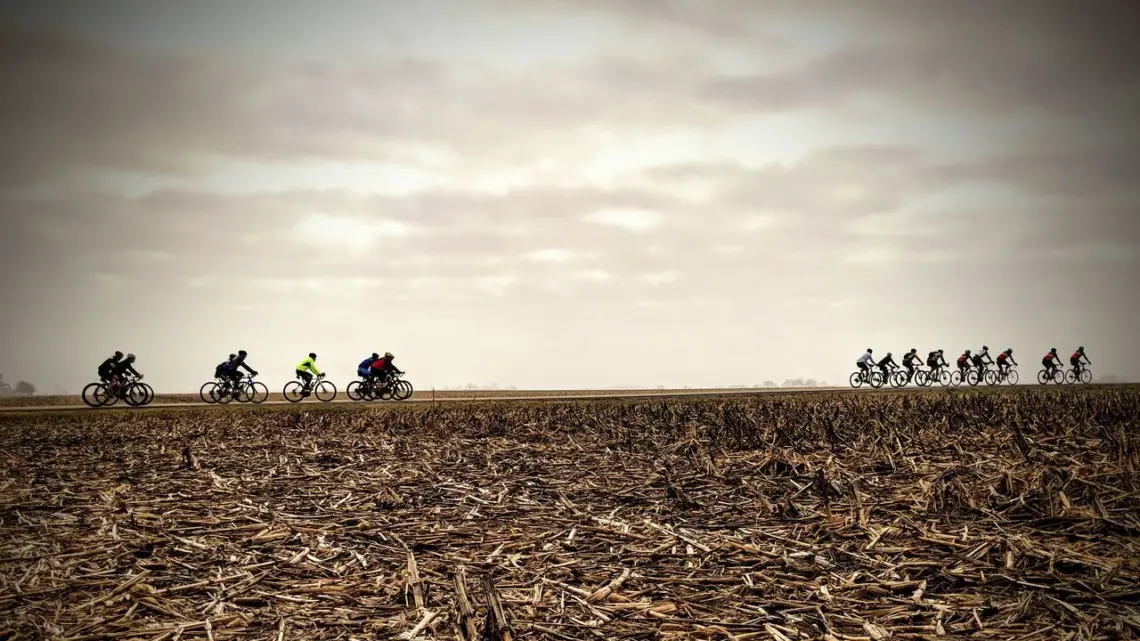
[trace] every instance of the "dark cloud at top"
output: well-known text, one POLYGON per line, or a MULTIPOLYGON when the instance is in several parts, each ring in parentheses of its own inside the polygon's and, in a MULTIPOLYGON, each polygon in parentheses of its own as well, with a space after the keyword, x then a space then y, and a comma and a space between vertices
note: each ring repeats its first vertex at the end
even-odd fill
MULTIPOLYGON (((777 380, 847 368, 849 342, 973 343, 980 334, 1032 345, 1099 338, 1106 369, 1135 376, 1140 347, 1128 323, 1140 310, 1129 282, 1140 253, 1138 161, 1135 9, 1120 2, 1083 8, 1071 3, 981 3, 533 2, 488 2, 486 11, 587 12, 622 26, 630 47, 606 46, 575 59, 529 65, 457 58, 444 47, 433 55, 342 54, 316 58, 237 55, 228 49, 144 46, 74 27, 84 7, 73 3, 70 28, 44 10, 11 12, 0 28, 0 271, 20 275, 4 282, 1 321, 22 337, 0 353, 0 367, 45 368, 42 357, 93 360, 109 340, 199 364, 228 349, 198 329, 234 317, 234 340, 270 353, 297 342, 295 325, 316 313, 327 327, 320 339, 353 356, 372 301, 377 333, 396 335, 440 383, 476 375, 480 345, 498 346, 495 376, 519 384, 584 384, 573 371, 550 372, 539 359, 506 357, 513 340, 556 359, 579 349, 613 357, 614 376, 648 378, 668 368, 676 344, 700 350, 709 372, 739 378, 759 368, 805 367, 756 375, 777 380), (330 164, 373 163, 415 169, 437 182, 402 194, 368 184, 319 190, 295 175, 274 185, 274 168, 305 163, 319 174, 330 164), (817 124, 827 142, 777 161, 767 147, 795 146, 798 130, 734 141, 738 131, 776 117, 817 124), (213 190, 206 177, 227 162, 252 165, 269 178, 258 188, 213 190), (695 140, 683 157, 633 157, 634 139, 682 132, 695 140), (124 171, 143 185, 134 193, 94 185, 92 171, 124 171), (523 176, 495 191, 478 185, 484 173, 523 176), (906 119, 953 125, 916 138, 906 119), (617 169, 592 179, 583 167, 601 158, 617 169), (1005 140, 981 134, 1003 127, 1020 133, 1005 140)), ((191 387, 199 372, 163 371, 175 387, 191 387)))

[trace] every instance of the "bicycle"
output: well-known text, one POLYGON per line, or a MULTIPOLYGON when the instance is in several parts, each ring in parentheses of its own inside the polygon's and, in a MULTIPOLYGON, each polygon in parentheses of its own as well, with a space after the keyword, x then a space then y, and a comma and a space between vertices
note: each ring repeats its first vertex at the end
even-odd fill
POLYGON ((875 366, 870 366, 867 372, 860 370, 853 372, 849 378, 849 383, 853 389, 861 387, 863 383, 868 383, 871 387, 876 389, 881 388, 886 381, 885 375, 875 366))
POLYGON ((81 396, 84 403, 93 408, 114 406, 120 398, 131 407, 140 407, 150 404, 154 397, 154 392, 151 386, 128 374, 113 387, 113 383, 106 383, 101 381, 88 384, 81 392, 81 396))
POLYGON ((976 386, 984 381, 986 376, 988 376, 991 370, 989 364, 984 364, 980 372, 977 365, 970 367, 965 376, 965 382, 971 386, 976 386))
POLYGON ((314 377, 312 385, 307 387, 297 379, 286 383, 283 389, 283 394, 286 400, 292 403, 297 403, 313 393, 321 402, 330 402, 336 397, 337 391, 335 386, 332 382, 324 380, 325 374, 319 374, 314 377))
POLYGON ((950 384, 956 388, 964 383, 968 383, 969 374, 973 366, 965 368, 959 368, 952 372, 950 379, 950 384))
POLYGON ((950 385, 952 376, 950 371, 944 367, 939 366, 932 369, 917 369, 914 376, 915 383, 920 386, 925 387, 931 386, 936 382, 944 387, 950 385))
POLYGON ((985 383, 990 386, 1000 385, 1004 382, 1010 385, 1017 385, 1019 377, 1016 366, 1011 366, 1005 369, 988 369, 985 374, 985 383))
POLYGON ((896 367, 887 375, 887 379, 891 387, 896 389, 904 387, 908 384, 908 371, 904 368, 896 367))
POLYGON ((1079 382, 1083 384, 1089 384, 1092 380, 1092 373, 1088 366, 1081 365, 1079 376, 1076 369, 1070 369, 1065 372, 1065 382, 1072 384, 1079 382))
POLYGON ((1037 374, 1037 380, 1039 384, 1046 385, 1052 382, 1059 385, 1064 382, 1064 372, 1062 368, 1058 366, 1052 370, 1052 375, 1049 374, 1049 370, 1042 368, 1037 374))

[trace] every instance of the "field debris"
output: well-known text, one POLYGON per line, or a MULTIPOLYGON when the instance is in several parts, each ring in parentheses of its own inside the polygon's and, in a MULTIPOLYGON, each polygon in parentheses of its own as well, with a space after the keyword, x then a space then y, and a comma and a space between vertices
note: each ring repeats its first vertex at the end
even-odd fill
POLYGON ((142 639, 166 641, 189 639, 716 639, 1140 639, 1140 389, 1117 388, 923 394, 809 395, 537 403, 489 402, 471 406, 335 407, 233 412, 212 410, 0 415, 0 639, 142 639))

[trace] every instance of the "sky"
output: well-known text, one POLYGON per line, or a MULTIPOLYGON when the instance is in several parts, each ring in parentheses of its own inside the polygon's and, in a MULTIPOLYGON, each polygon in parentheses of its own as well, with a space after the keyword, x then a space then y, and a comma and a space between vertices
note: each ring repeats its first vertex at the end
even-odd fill
POLYGON ((877 353, 1010 347, 1029 377, 1052 346, 1065 355, 1084 344, 1096 373, 1140 380, 1136 279, 1140 262, 1140 91, 1135 54, 1140 10, 1126 3, 1031 2, 680 0, 201 1, 177 3, 0 1, 0 375, 74 393, 95 376, 96 365, 116 349, 137 354, 137 366, 158 391, 194 391, 229 353, 244 348, 261 379, 277 389, 311 350, 342 388, 369 352, 391 350, 418 388, 494 383, 532 388, 750 385, 801 377, 841 384, 867 346, 877 353))

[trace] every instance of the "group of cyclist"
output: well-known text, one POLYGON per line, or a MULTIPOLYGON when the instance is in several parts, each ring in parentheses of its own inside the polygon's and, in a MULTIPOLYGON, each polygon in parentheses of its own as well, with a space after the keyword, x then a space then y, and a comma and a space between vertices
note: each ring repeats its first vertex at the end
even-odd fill
MULTIPOLYGON (((988 346, 983 345, 981 350, 972 353, 968 348, 955 360, 963 379, 972 366, 981 378, 987 365, 996 364, 1001 375, 1006 376, 1010 367, 1019 365, 1013 357, 1013 349, 1009 348, 998 354, 996 361, 991 357, 988 346)), ((899 366, 889 351, 881 360, 875 361, 872 348, 867 348, 866 352, 857 358, 856 365, 864 377, 869 376, 873 368, 877 368, 885 374, 899 366)), ((921 360, 915 347, 903 356, 902 367, 907 370, 907 384, 911 381, 921 360)), ((1042 359, 1042 364, 1050 377, 1062 366, 1056 348, 1052 348, 1042 359)), ((944 351, 940 349, 928 353, 925 364, 936 372, 943 367, 950 367, 944 356, 944 351)), ((1070 357, 1070 363, 1079 377, 1083 364, 1092 364, 1085 353, 1084 347, 1080 346, 1070 357)))
MULTIPOLYGON (((392 374, 404 374, 394 364, 394 354, 386 351, 382 358, 378 353, 374 353, 359 364, 357 372, 364 380, 374 382, 378 381, 387 382, 392 374)), ((253 376, 259 375, 245 361, 247 354, 246 350, 240 350, 235 354, 230 354, 228 359, 215 367, 215 377, 237 384, 241 378, 241 368, 253 376)), ((317 358, 316 352, 310 352, 307 357, 295 366, 296 377, 304 381, 304 390, 308 391, 311 387, 314 376, 323 376, 316 364, 317 358)))
POLYGON ((100 381, 108 385, 112 393, 116 391, 127 373, 137 379, 142 380, 143 376, 133 367, 137 357, 132 353, 124 355, 121 351, 115 351, 113 355, 102 362, 97 370, 100 381))

